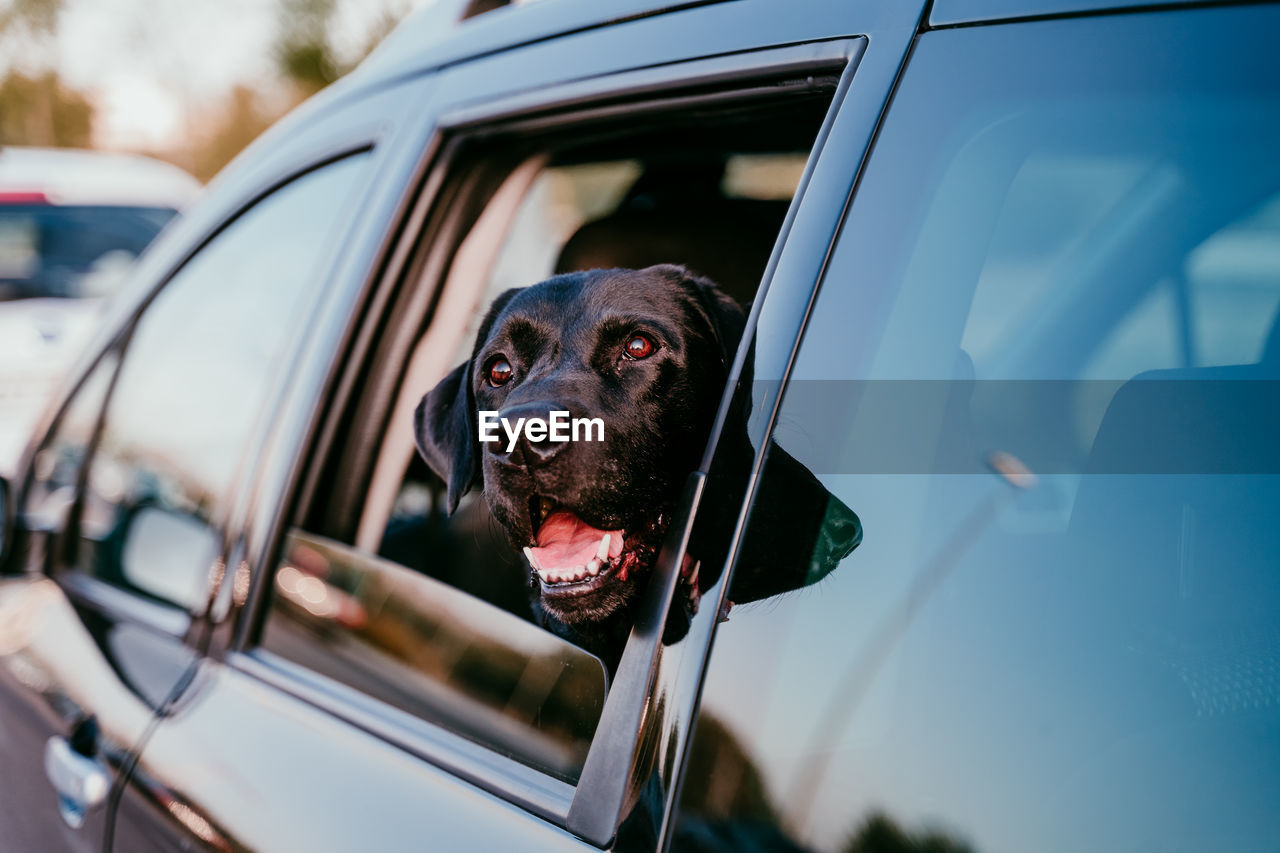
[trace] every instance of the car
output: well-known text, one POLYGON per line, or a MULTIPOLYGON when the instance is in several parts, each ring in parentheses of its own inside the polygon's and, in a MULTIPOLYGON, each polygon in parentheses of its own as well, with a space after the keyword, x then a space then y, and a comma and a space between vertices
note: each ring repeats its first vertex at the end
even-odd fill
POLYGON ((81 346, 91 334, 103 300, 110 295, 138 256, 167 222, 198 195, 200 184, 180 168, 148 157, 93 151, 0 146, 0 402, 0 472, 12 473, 26 438, 81 346))
MULTIPOLYGON (((11 783, 0 801, 0 848, 16 850, 1160 850, 1274 849, 1280 842, 1280 450, 1280 53, 1280 5, 1130 0, 823 0, 704 2, 549 0, 521 5, 438 3, 407 19, 361 67, 268 131, 144 255, 5 485, 0 595, 0 764, 11 783), (526 565, 498 533, 475 492, 447 516, 443 486, 416 456, 411 425, 418 400, 467 355, 481 313, 494 295, 568 269, 686 263, 752 308, 721 407, 750 404, 751 476, 723 477, 722 430, 689 482, 616 671, 528 621, 526 565), (766 492, 782 457, 798 461, 862 521, 863 542, 832 571, 815 570, 798 589, 730 609, 732 576, 748 536, 772 531, 766 492), (662 631, 684 555, 710 524, 732 541, 681 637, 662 631)), ((829 508, 814 515, 814 566, 828 537, 829 508)))

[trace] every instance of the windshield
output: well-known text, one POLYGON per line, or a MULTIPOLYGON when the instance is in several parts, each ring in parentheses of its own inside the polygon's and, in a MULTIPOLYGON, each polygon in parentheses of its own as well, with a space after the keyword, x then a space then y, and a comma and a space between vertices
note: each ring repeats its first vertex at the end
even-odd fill
POLYGON ((168 208, 116 206, 62 206, 35 204, 0 205, 0 301, 36 297, 74 297, 107 295, 113 290, 121 275, 176 212, 168 208))

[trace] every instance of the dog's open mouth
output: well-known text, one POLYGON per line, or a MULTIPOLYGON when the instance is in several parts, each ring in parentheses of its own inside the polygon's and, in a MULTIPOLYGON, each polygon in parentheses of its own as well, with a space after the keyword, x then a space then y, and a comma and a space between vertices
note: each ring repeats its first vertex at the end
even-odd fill
POLYGON ((605 530, 593 526, 568 509, 546 498, 535 497, 530 501, 535 544, 524 547, 524 555, 539 579, 545 594, 583 594, 598 588, 610 577, 626 582, 630 572, 646 567, 656 551, 655 534, 665 527, 666 515, 660 515, 633 534, 624 529, 605 530))

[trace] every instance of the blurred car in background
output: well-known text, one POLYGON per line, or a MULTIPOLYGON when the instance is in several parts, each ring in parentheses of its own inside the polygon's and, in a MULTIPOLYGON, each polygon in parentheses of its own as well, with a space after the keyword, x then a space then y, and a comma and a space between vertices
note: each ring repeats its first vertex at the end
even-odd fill
POLYGON ((11 469, 37 415, 92 329, 103 298, 109 296, 143 250, 169 220, 198 194, 201 185, 184 170, 147 157, 91 151, 0 147, 0 471, 11 469))

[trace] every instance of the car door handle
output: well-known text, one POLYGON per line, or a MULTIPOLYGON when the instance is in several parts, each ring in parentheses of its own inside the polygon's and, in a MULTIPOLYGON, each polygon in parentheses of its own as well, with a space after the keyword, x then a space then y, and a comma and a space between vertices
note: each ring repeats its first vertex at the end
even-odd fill
POLYGON ((47 740, 44 758, 45 771, 57 794, 60 814, 69 827, 78 828, 83 825, 87 812, 104 802, 111 788, 110 776, 106 768, 97 760, 77 752, 66 738, 55 736, 47 740))

